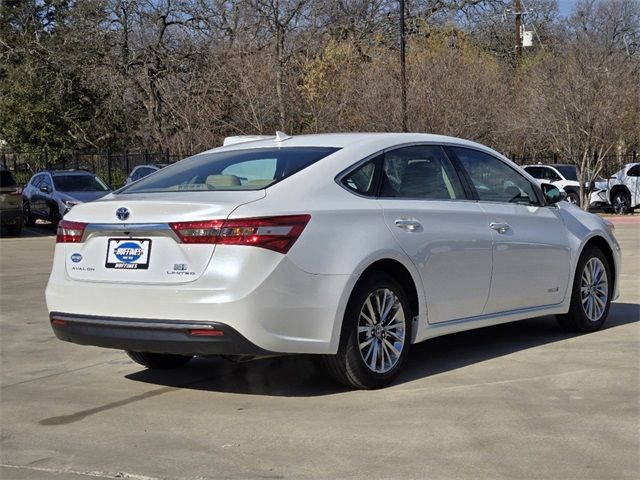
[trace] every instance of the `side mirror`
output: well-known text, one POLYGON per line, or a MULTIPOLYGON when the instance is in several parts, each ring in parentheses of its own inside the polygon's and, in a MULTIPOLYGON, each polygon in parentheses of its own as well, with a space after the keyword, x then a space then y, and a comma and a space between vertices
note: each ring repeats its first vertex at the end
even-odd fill
POLYGON ((545 199, 548 204, 555 204, 562 200, 566 198, 566 192, 561 192, 559 188, 551 184, 546 183, 542 183, 541 186, 545 199))
POLYGON ((47 186, 41 186, 40 189, 41 192, 45 193, 49 193, 50 191, 49 187, 47 186))

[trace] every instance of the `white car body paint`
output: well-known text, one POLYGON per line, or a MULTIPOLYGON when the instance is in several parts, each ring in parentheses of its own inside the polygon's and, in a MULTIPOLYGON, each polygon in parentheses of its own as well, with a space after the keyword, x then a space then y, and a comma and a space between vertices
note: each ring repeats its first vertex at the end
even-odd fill
POLYGON ((415 317, 414 342, 449 333, 550 314, 568 312, 572 282, 580 252, 592 237, 599 236, 611 247, 616 275, 620 268, 620 248, 603 220, 567 203, 537 207, 466 200, 454 201, 363 198, 336 182, 341 173, 377 153, 400 145, 423 144, 463 146, 488 153, 509 164, 531 182, 537 182, 505 157, 484 146, 455 138, 422 134, 323 134, 291 137, 281 142, 268 139, 230 145, 209 151, 214 152, 270 147, 327 146, 341 149, 284 180, 262 190, 128 194, 117 191, 97 201, 75 207, 64 219, 89 224, 83 243, 58 243, 55 252, 52 271, 46 290, 48 312, 120 319, 177 320, 195 324, 214 321, 230 326, 255 345, 270 352, 327 354, 336 353, 348 298, 362 273, 377 260, 394 260, 408 270, 417 291, 419 310, 415 317), (287 255, 258 247, 230 245, 189 245, 177 242, 167 229, 167 222, 264 217, 309 214, 312 218, 287 255), (104 267, 107 239, 121 236, 152 239, 148 270, 109 270, 104 267), (424 229, 416 234, 398 230, 393 221, 401 217, 416 218, 424 229), (509 222, 512 231, 504 237, 488 226, 495 221, 509 222), (116 209, 127 206, 131 215, 124 223, 115 218, 116 209), (188 274, 171 273, 175 264, 188 264, 188 274), (78 252, 83 259, 75 264, 70 257, 78 252), (103 229, 92 235, 91 228, 97 225, 103 229))

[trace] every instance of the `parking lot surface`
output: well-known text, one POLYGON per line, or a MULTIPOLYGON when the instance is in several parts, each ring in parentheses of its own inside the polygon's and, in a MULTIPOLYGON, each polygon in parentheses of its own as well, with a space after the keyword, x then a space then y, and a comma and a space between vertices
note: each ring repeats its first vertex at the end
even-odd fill
POLYGON ((623 249, 622 296, 613 304, 605 330, 584 336, 562 333, 551 316, 429 340, 414 347, 407 366, 394 386, 380 391, 351 391, 335 386, 310 357, 295 356, 232 364, 219 359, 198 359, 180 370, 152 374, 133 362, 122 352, 64 343, 56 340, 49 326, 43 293, 50 269, 54 239, 43 224, 27 230, 22 238, 0 238, 1 387, 0 470, 1 479, 56 479, 111 478, 143 480, 168 479, 277 478, 582 479, 638 478, 640 474, 640 221, 616 221, 616 232, 623 249))

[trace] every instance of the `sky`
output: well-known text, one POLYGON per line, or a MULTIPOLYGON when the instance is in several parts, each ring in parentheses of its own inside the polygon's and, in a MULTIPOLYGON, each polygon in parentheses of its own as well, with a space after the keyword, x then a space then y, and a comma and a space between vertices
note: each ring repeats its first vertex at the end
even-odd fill
POLYGON ((576 2, 576 0, 558 0, 559 9, 560 15, 564 16, 568 16, 571 12, 572 9, 576 2))

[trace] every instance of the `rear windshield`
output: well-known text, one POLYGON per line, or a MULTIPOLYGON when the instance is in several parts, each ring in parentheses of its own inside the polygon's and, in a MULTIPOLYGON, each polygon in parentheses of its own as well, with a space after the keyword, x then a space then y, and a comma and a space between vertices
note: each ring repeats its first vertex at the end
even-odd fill
POLYGON ((0 188, 3 187, 15 187, 16 183, 14 178, 10 171, 5 170, 1 170, 3 171, 0 171, 0 188))
POLYGON ((338 148, 320 147, 287 147, 285 148, 259 148, 202 154, 191 157, 163 169, 153 175, 121 189, 118 193, 150 193, 155 192, 225 190, 255 190, 262 189, 290 176, 338 150, 338 148))
POLYGON ((56 190, 64 192, 79 192, 108 191, 109 189, 105 183, 97 177, 92 175, 54 175, 53 180, 56 190))

